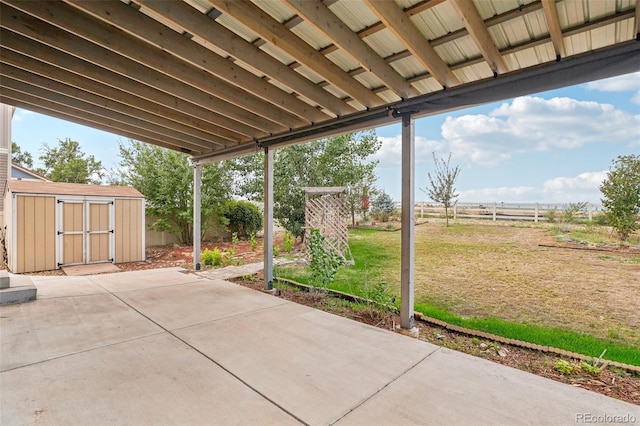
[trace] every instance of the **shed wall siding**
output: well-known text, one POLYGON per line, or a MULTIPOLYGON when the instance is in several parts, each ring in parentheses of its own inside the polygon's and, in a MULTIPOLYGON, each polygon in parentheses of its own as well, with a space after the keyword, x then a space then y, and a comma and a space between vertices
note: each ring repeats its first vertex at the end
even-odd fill
POLYGON ((137 261, 143 261, 143 236, 144 228, 143 221, 142 200, 138 199, 115 199, 115 263, 121 263, 137 261))
POLYGON ((15 273, 31 272, 55 269, 55 198, 38 196, 18 196, 16 200, 17 205, 16 230, 16 249, 17 265, 15 273))

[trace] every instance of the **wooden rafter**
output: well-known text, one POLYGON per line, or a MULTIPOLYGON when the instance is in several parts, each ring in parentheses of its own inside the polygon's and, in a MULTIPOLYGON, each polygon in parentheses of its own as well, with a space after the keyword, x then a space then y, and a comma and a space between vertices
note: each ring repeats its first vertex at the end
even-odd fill
MULTIPOLYGON (((284 84, 292 90, 309 99, 336 115, 342 115, 355 112, 354 108, 311 82, 298 73, 249 42, 202 13, 182 2, 174 2, 147 0, 139 0, 144 8, 148 8, 168 20, 173 22, 190 33, 201 38, 223 50, 233 57, 242 61, 265 73, 269 78, 277 80, 284 84)), ((326 116, 318 111, 314 113, 305 115, 314 122, 325 120, 326 116)))
MULTIPOLYGON (((104 96, 109 99, 118 100, 118 89, 125 93, 126 102, 130 105, 135 106, 149 112, 156 112, 158 106, 172 111, 168 116, 227 140, 222 145, 234 144, 246 140, 254 129, 243 124, 236 124, 233 131, 229 130, 230 126, 229 120, 211 111, 203 111, 196 105, 167 93, 140 84, 133 80, 47 46, 39 45, 34 41, 5 29, 0 29, 0 38, 5 47, 16 53, 14 65, 41 75, 47 70, 45 75, 60 82, 74 86, 78 77, 91 87, 90 91, 104 96), (68 80, 64 78, 68 76, 73 76, 68 80)), ((9 61, 9 54, 3 54, 1 61, 9 61)))
POLYGON ((287 5, 296 13, 303 17, 305 21, 312 25, 360 63, 362 67, 376 76, 400 97, 406 99, 419 93, 383 59, 356 34, 352 31, 339 19, 319 0, 287 0, 287 5))
POLYGON ((365 0, 368 6, 387 27, 428 70, 436 79, 439 83, 445 87, 452 87, 460 84, 460 80, 456 77, 446 64, 420 32, 399 7, 393 2, 382 0, 365 0))
MULTIPOLYGON (((91 110, 97 108, 103 111, 101 115, 126 123, 144 130, 159 132, 177 141, 181 140, 192 145, 191 149, 200 151, 205 150, 210 150, 218 146, 224 146, 223 140, 212 135, 168 120, 162 120, 160 116, 143 111, 131 106, 102 97, 87 90, 82 90, 77 87, 67 85, 50 78, 29 72, 4 63, 5 58, 16 54, 12 52, 6 52, 2 48, 3 61, 2 68, 3 76, 2 87, 9 87, 20 91, 19 87, 7 80, 28 84, 31 90, 23 89, 27 93, 38 95, 42 90, 58 94, 90 106, 91 110)), ((50 95, 47 99, 54 100, 50 95)), ((66 72, 60 69, 60 73, 66 72)))
POLYGON ((20 92, 14 90, 2 88, 0 92, 0 102, 9 104, 63 120, 118 134, 126 137, 138 140, 144 140, 150 143, 163 147, 193 154, 198 154, 197 150, 190 150, 182 141, 175 142, 164 136, 158 138, 121 123, 115 122, 85 109, 79 109, 65 104, 63 109, 59 103, 26 93, 20 92))
MULTIPOLYGON (((277 120, 289 126, 300 125, 301 121, 296 119, 288 118, 286 114, 279 113, 280 108, 303 119, 307 123, 326 120, 330 117, 306 103, 274 86, 265 86, 262 79, 214 53, 202 45, 192 42, 186 37, 176 32, 172 31, 153 19, 131 7, 121 2, 90 2, 74 0, 67 0, 76 7, 94 16, 112 23, 125 32, 140 38, 146 36, 146 41, 164 50, 194 66, 200 68, 225 81, 227 85, 241 85, 245 91, 251 94, 251 98, 247 98, 245 103, 239 104, 255 113, 269 102, 273 105, 268 108, 272 110, 268 118, 277 120), (280 114, 280 119, 274 116, 280 114), (253 97, 257 95, 260 99, 253 97)), ((203 19, 212 23, 211 19, 191 8, 203 19)), ((175 4, 189 7, 184 3, 180 2, 175 4)))
POLYGON ((369 108, 382 105, 384 101, 356 80, 343 70, 297 36, 291 32, 282 24, 250 2, 225 0, 208 0, 213 6, 227 14, 279 48, 342 90, 347 93, 360 103, 369 108))
POLYGON ((93 48, 106 50, 117 55, 106 53, 99 65, 125 75, 129 74, 143 83, 152 87, 159 86, 158 82, 163 80, 167 82, 165 89, 170 93, 180 88, 184 92, 190 92, 188 100, 198 100, 199 104, 215 110, 233 120, 249 123, 254 127, 270 133, 277 132, 308 123, 293 115, 272 106, 241 89, 189 64, 179 61, 175 61, 171 54, 111 26, 97 21, 65 4, 54 4, 40 1, 34 2, 11 1, 11 5, 31 15, 42 18, 46 17, 51 24, 64 28, 77 38, 69 37, 68 33, 63 35, 59 29, 42 31, 31 29, 27 31, 29 18, 17 11, 11 12, 19 18, 16 23, 22 24, 20 30, 40 40, 44 40, 62 50, 67 51, 71 49, 82 51, 86 60, 88 51, 93 48), (264 108, 270 112, 257 112, 264 108))
POLYGON ((494 73, 499 74, 508 72, 508 68, 490 35, 488 29, 472 1, 466 0, 451 0, 451 4, 459 15, 485 60, 494 73))
POLYGON ((542 5, 549 32, 554 48, 556 55, 558 59, 565 57, 566 55, 565 45, 559 20, 558 12, 556 7, 555 0, 542 0, 542 5))

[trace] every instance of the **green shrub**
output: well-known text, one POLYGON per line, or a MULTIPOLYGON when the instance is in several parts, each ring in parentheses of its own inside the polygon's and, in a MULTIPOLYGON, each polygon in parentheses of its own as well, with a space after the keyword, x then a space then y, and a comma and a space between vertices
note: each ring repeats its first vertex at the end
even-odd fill
POLYGON ((251 234, 262 229, 263 223, 263 215, 257 206, 249 201, 237 200, 234 200, 227 202, 223 216, 228 220, 228 229, 238 237, 246 238, 251 234))
POLYGON ((253 252, 256 250, 257 246, 257 241, 255 233, 251 233, 250 236, 250 243, 251 251, 253 252))
POLYGON ((318 288, 326 289, 329 284, 332 283, 339 267, 343 264, 343 260, 337 252, 331 248, 325 246, 325 237, 321 235, 318 229, 312 228, 310 232, 308 244, 311 259, 310 264, 311 273, 310 280, 311 285, 318 288))
POLYGON ((201 257, 202 263, 207 266, 218 267, 222 265, 223 257, 222 252, 217 247, 212 250, 206 249, 202 252, 201 257))
POLYGON ((284 237, 281 248, 282 248, 283 252, 288 253, 292 251, 294 246, 295 240, 294 236, 288 231, 286 231, 284 237))

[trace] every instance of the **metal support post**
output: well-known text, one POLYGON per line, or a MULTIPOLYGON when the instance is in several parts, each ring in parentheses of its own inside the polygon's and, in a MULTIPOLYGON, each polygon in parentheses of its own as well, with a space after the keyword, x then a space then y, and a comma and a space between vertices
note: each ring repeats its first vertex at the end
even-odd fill
POLYGON ((273 151, 266 147, 264 150, 264 214, 264 231, 263 235, 264 255, 264 291, 273 291, 273 156, 273 151))
POLYGON ((194 166, 193 199, 194 204, 193 209, 194 218, 193 219, 194 224, 193 229, 193 266, 195 271, 199 271, 201 268, 201 191, 202 171, 200 163, 194 166))
POLYGON ((401 332, 418 333, 414 325, 414 265, 415 251, 414 247, 415 233, 414 187, 415 173, 415 151, 414 122, 410 114, 403 114, 402 119, 402 203, 401 209, 402 213, 401 244, 401 305, 400 320, 401 332))

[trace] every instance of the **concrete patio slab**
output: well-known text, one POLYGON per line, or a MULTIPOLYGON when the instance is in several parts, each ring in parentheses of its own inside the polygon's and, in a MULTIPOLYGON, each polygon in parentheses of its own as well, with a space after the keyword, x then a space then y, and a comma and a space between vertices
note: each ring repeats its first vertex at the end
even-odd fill
MULTIPOLYGON (((292 303, 287 303, 280 306, 177 331, 177 335, 222 365, 233 374, 308 424, 331 424, 431 354, 437 347, 427 343, 419 343, 403 336, 292 303)), ((260 294, 263 297, 274 297, 260 294)))
POLYGON ((175 330, 189 326, 217 320, 271 307, 285 303, 283 300, 265 295, 247 288, 226 281, 201 279, 197 282, 173 286, 167 286, 135 291, 117 293, 119 298, 152 320, 168 330, 175 330))
POLYGON ((112 295, 104 294, 39 300, 30 303, 1 307, 0 371, 3 371, 116 343, 155 334, 163 330, 131 309, 112 295))
POLYGON ((106 294, 109 292, 92 281, 91 277, 83 276, 68 277, 61 279, 58 277, 32 276, 32 281, 36 284, 38 291, 37 299, 44 299, 60 297, 79 296, 102 294, 106 294))
POLYGON ((195 282, 206 282, 205 278, 189 273, 184 268, 168 268, 164 269, 145 270, 126 272, 124 276, 120 276, 124 273, 97 275, 91 277, 92 281, 110 292, 117 292, 138 290, 157 287, 195 282))
POLYGON ((263 424, 286 425, 300 424, 290 416, 194 350, 175 338, 166 334, 129 341, 2 373, 2 406, 0 424, 7 425, 30 424, 91 425, 114 424, 150 425, 238 425, 263 424))
POLYGON ((625 403, 582 389, 573 387, 528 373, 499 365, 486 360, 443 348, 438 351, 341 420, 338 425, 378 424, 380 418, 393 419, 393 425, 438 425, 447 424, 500 425, 538 425, 591 423, 585 419, 604 415, 613 416, 626 416, 640 422, 640 407, 625 403))
POLYGON ((91 290, 116 288, 109 293, 81 295, 80 281, 66 283, 68 276, 34 281, 52 296, 26 304, 0 307, 0 424, 190 424, 313 424, 385 425, 422 424, 576 424, 604 413, 608 416, 626 416, 640 422, 639 407, 406 337, 293 303, 228 282, 194 277, 176 269, 119 273, 89 278, 91 290))

